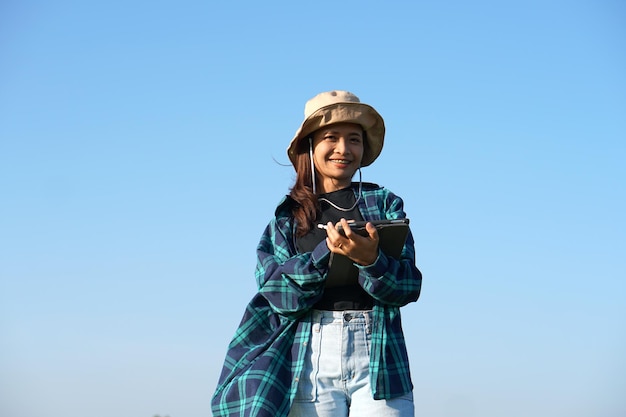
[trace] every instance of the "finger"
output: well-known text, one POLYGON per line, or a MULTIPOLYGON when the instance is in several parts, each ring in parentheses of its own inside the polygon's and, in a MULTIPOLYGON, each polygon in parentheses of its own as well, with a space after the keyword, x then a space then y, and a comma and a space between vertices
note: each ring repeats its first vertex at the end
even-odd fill
POLYGON ((326 228, 327 236, 332 236, 338 233, 336 228, 334 224, 333 223, 329 221, 328 223, 327 221, 326 228))
POLYGON ((331 238, 327 237, 326 242, 327 246, 331 252, 343 254, 345 253, 345 246, 343 242, 339 241, 332 241, 331 238))
POLYGON ((353 232, 348 222, 345 218, 342 218, 338 224, 340 224, 342 228, 344 236, 352 241, 353 232))
POLYGON ((367 231, 370 238, 371 239, 377 241, 379 240, 377 228, 370 222, 369 221, 366 225, 366 231, 367 231))

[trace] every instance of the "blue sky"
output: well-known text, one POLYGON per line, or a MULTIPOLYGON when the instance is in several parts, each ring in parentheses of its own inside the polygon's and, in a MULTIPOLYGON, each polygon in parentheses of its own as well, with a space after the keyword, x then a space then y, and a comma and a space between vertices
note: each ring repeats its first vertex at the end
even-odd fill
POLYGON ((268 2, 135 1, 92 2, 5 1, 0 7, 0 358, 0 415, 13 417, 206 416, 226 348, 254 288, 255 244, 294 177, 284 150, 302 120, 304 102, 317 93, 333 89, 348 89, 379 110, 387 124, 386 148, 374 165, 363 170, 364 181, 378 182, 403 197, 416 240, 417 262, 424 275, 422 299, 402 310, 415 387, 417 415, 478 417, 525 416, 614 417, 626 415, 626 255, 626 191, 626 6, 615 0, 496 2, 268 2))

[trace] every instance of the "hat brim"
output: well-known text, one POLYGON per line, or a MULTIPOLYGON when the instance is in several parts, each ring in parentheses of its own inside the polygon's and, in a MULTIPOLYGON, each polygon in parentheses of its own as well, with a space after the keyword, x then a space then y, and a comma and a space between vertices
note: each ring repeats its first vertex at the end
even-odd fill
POLYGON ((385 131, 384 120, 376 110, 367 104, 359 103, 348 102, 344 103, 335 103, 321 108, 306 118, 296 133, 287 150, 288 156, 293 165, 296 165, 297 150, 299 142, 320 128, 333 124, 340 123, 353 123, 361 125, 365 133, 366 146, 361 163, 362 168, 369 165, 380 155, 383 147, 385 131))

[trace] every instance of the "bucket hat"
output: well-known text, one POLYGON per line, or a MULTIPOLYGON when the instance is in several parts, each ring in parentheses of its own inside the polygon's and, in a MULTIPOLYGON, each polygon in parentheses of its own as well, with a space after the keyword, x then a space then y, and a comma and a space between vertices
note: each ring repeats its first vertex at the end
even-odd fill
POLYGON ((308 137, 312 133, 321 128, 336 123, 355 123, 361 125, 365 133, 366 145, 361 164, 362 167, 368 166, 379 156, 383 147, 385 131, 384 121, 380 114, 372 107, 360 101, 356 95, 346 91, 336 90, 321 93, 306 102, 304 112, 305 118, 300 127, 291 141, 287 150, 288 157, 294 166, 296 165, 297 148, 301 140, 308 137))

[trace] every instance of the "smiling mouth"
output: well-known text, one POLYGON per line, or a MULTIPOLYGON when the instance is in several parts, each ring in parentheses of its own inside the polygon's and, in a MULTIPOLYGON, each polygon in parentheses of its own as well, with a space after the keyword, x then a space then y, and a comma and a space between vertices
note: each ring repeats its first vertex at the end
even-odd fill
POLYGON ((331 159, 330 162, 341 165, 348 165, 353 161, 348 160, 338 159, 331 159))

